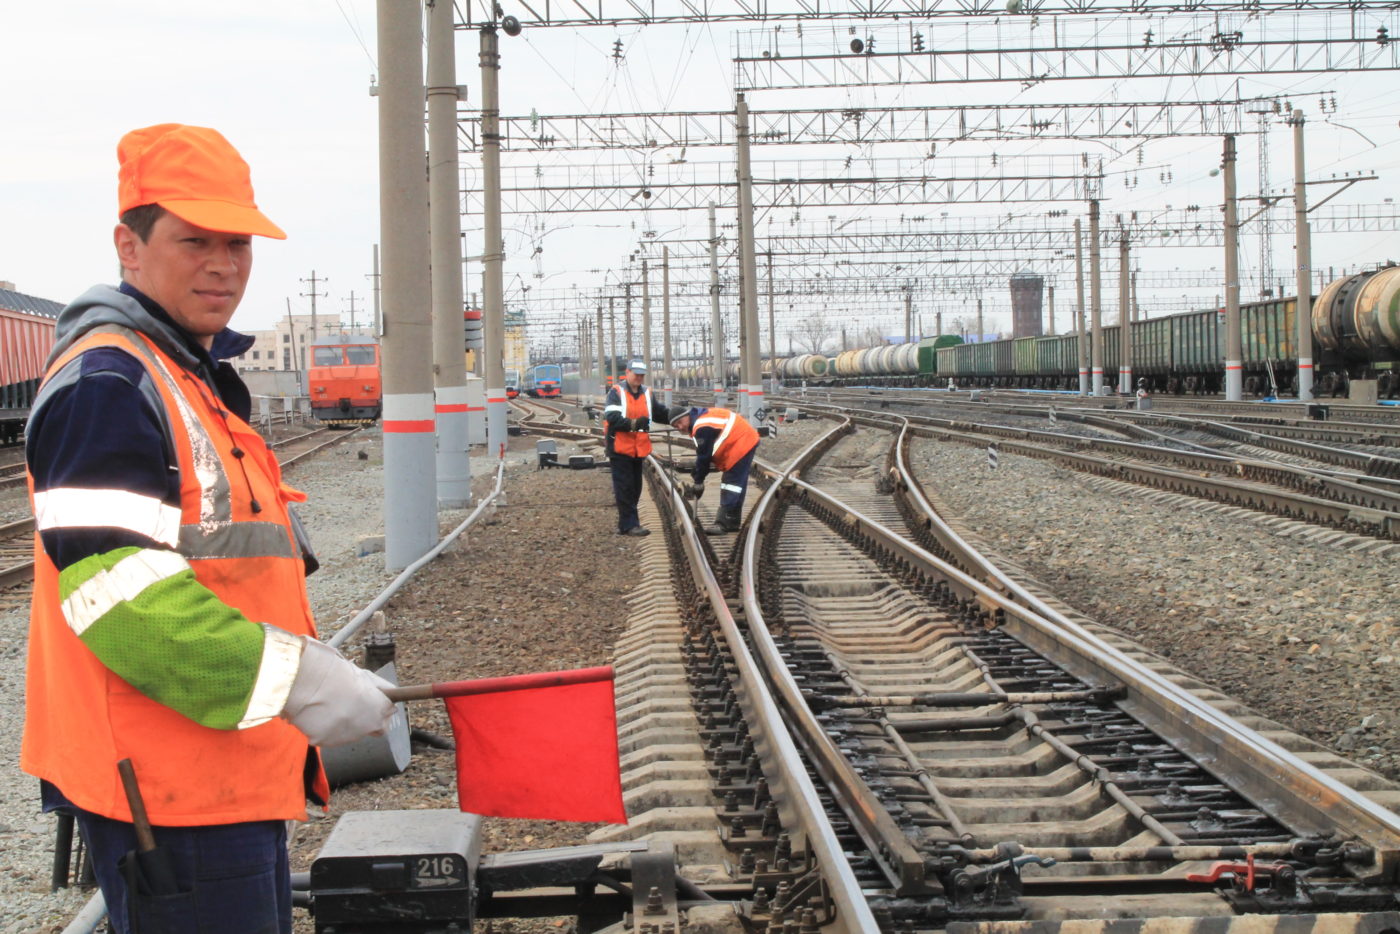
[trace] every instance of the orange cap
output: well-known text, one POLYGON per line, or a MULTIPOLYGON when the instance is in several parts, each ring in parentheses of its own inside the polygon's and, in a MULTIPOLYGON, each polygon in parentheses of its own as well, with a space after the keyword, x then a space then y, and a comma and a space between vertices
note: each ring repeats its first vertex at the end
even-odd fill
POLYGON ((154 203, 195 226, 226 233, 253 234, 284 240, 287 235, 258 210, 254 201, 249 167, 236 150, 219 132, 208 128, 169 123, 133 130, 119 141, 119 215, 132 208, 154 203))

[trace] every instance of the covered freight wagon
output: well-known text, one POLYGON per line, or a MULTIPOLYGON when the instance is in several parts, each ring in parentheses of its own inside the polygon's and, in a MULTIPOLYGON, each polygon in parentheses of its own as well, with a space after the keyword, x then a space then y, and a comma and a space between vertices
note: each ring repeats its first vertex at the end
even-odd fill
POLYGON ((4 289, 0 289, 0 444, 15 444, 20 440, 32 401, 44 374, 45 363, 53 346, 56 321, 63 304, 4 289))

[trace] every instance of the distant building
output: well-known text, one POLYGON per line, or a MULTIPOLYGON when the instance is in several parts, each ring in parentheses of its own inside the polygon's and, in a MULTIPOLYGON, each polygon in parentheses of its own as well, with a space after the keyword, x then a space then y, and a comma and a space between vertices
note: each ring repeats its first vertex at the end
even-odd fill
POLYGON ((1043 306, 1044 278, 1026 267, 1012 275, 1009 280, 1012 310, 1012 338, 1039 336, 1043 335, 1043 306))

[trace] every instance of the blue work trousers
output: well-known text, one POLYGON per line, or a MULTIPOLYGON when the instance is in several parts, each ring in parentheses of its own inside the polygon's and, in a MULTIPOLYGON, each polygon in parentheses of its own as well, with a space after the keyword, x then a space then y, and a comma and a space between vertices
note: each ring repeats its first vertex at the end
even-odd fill
POLYGON ((163 895, 131 894, 119 862, 137 846, 132 825, 73 808, 116 934, 291 934, 291 888, 285 824, 282 820, 195 827, 153 827, 153 833, 158 850, 164 850, 174 871, 177 892, 163 895))
POLYGON ((644 459, 620 455, 614 455, 609 457, 614 495, 618 511, 618 529, 621 534, 640 525, 637 507, 643 486, 644 459))
POLYGON ((722 473, 720 488, 720 508, 730 508, 736 515, 740 511, 744 501, 750 472, 757 448, 756 446, 734 465, 722 473))

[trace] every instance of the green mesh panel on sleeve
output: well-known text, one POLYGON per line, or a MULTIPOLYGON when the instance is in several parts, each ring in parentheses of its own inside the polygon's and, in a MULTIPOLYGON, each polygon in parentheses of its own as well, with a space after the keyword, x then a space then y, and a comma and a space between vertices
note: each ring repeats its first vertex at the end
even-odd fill
MULTIPOLYGON (((238 726, 248 705, 259 672, 264 636, 263 630, 196 580, 193 570, 187 567, 147 584, 127 599, 114 600, 79 636, 103 664, 150 699, 171 708, 208 728, 232 729, 238 726)), ((86 584, 91 588, 103 571, 111 573, 123 559, 144 551, 131 546, 83 559, 59 573, 60 595, 65 601, 86 584)))

